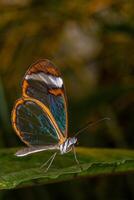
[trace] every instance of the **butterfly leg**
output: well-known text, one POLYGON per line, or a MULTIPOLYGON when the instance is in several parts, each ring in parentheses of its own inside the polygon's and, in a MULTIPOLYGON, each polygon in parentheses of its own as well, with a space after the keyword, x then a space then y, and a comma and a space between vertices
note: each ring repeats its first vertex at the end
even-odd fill
POLYGON ((73 151, 75 160, 81 171, 83 171, 83 168, 81 166, 77 157, 76 151, 74 145, 73 147, 73 151))
POLYGON ((56 156, 57 152, 54 153, 51 157, 41 166, 40 169, 44 168, 44 166, 46 166, 48 164, 48 167, 46 168, 45 172, 47 172, 50 167, 52 165, 52 162, 54 161, 55 156, 56 156), (50 163, 49 162, 50 162, 50 163), (48 163, 49 163, 49 164, 48 163))

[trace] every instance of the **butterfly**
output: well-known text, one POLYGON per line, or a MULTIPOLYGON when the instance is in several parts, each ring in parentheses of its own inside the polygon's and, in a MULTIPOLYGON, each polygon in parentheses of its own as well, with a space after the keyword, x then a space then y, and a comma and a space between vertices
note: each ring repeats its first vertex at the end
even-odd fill
MULTIPOLYGON (((75 149, 74 147, 77 142, 76 136, 90 125, 92 125, 110 118, 103 118, 93 123, 90 122, 76 133, 74 137, 68 137, 68 126, 67 103, 67 99, 64 85, 62 77, 60 72, 54 64, 50 61, 46 59, 38 61, 30 66, 23 79, 22 84, 22 97, 16 101, 12 111, 11 119, 12 121, 12 125, 16 133, 23 142, 28 146, 16 152, 16 156, 20 157, 39 152, 47 150, 59 150, 60 154, 64 154, 72 150, 73 150, 75 159, 77 164, 81 167, 77 158, 75 149)), ((57 153, 57 151, 41 166, 43 167, 48 164, 47 171, 51 165, 57 153)))
MULTIPOLYGON (((12 111, 12 124, 14 129, 16 133, 19 137, 28 147, 22 149, 18 151, 15 155, 19 157, 25 156, 30 154, 47 150, 55 150, 59 150, 61 154, 67 153, 73 149, 75 157, 76 162, 79 164, 74 147, 77 142, 77 137, 68 137, 68 125, 67 104, 67 100, 63 80, 60 72, 54 64, 50 61, 46 59, 38 61, 30 66, 23 79, 22 84, 22 97, 16 101, 12 111)), ((48 169, 52 163, 58 151, 56 151, 45 164, 49 163, 48 169)))

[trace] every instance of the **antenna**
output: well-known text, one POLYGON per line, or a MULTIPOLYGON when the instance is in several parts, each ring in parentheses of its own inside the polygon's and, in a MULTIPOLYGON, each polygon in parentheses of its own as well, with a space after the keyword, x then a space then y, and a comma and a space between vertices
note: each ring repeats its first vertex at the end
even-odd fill
POLYGON ((80 133, 87 129, 89 127, 97 124, 105 120, 111 120, 111 118, 106 117, 101 119, 100 119, 95 122, 88 122, 85 126, 81 128, 76 132, 74 136, 76 136, 80 133))

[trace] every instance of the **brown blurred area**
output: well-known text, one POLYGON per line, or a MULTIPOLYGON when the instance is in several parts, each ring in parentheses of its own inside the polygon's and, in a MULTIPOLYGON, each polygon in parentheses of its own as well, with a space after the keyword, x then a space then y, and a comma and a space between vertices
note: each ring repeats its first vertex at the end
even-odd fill
MULTIPOLYGON (((134 145, 134 76, 134 4, 133 0, 117 0, 90 0, 58 1, 54 0, 50 1, 32 0, 0 0, 0 147, 14 147, 22 144, 12 129, 10 119, 11 111, 15 100, 21 96, 21 82, 24 75, 30 64, 41 58, 45 58, 49 59, 56 64, 62 73, 67 92, 68 102, 69 126, 69 134, 71 135, 87 122, 96 120, 103 117, 110 117, 112 121, 102 123, 90 128, 79 136, 79 145, 91 147, 118 148, 125 148, 132 149, 134 145)), ((2 199, 49 199, 96 199, 123 200, 134 199, 134 184, 133 180, 134 176, 126 175, 103 177, 81 180, 38 187, 22 189, 8 192, 1 192, 0 197, 2 199)))

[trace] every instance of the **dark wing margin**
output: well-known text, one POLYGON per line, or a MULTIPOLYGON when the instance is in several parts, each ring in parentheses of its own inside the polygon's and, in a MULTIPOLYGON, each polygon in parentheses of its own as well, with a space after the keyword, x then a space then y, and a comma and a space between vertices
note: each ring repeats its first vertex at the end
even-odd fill
POLYGON ((67 111, 66 98, 65 91, 62 78, 60 73, 53 63, 46 59, 44 60, 40 60, 32 65, 26 73, 22 84, 22 95, 24 98, 29 97, 34 98, 38 100, 48 107, 48 108, 52 114, 64 137, 67 138, 68 126, 68 120, 67 111))
POLYGON ((59 139, 58 136, 57 131, 47 114, 47 112, 44 112, 40 106, 35 102, 29 99, 28 100, 24 99, 21 99, 17 100, 12 112, 12 123, 15 130, 20 139, 29 146, 41 145, 58 144, 59 139))

